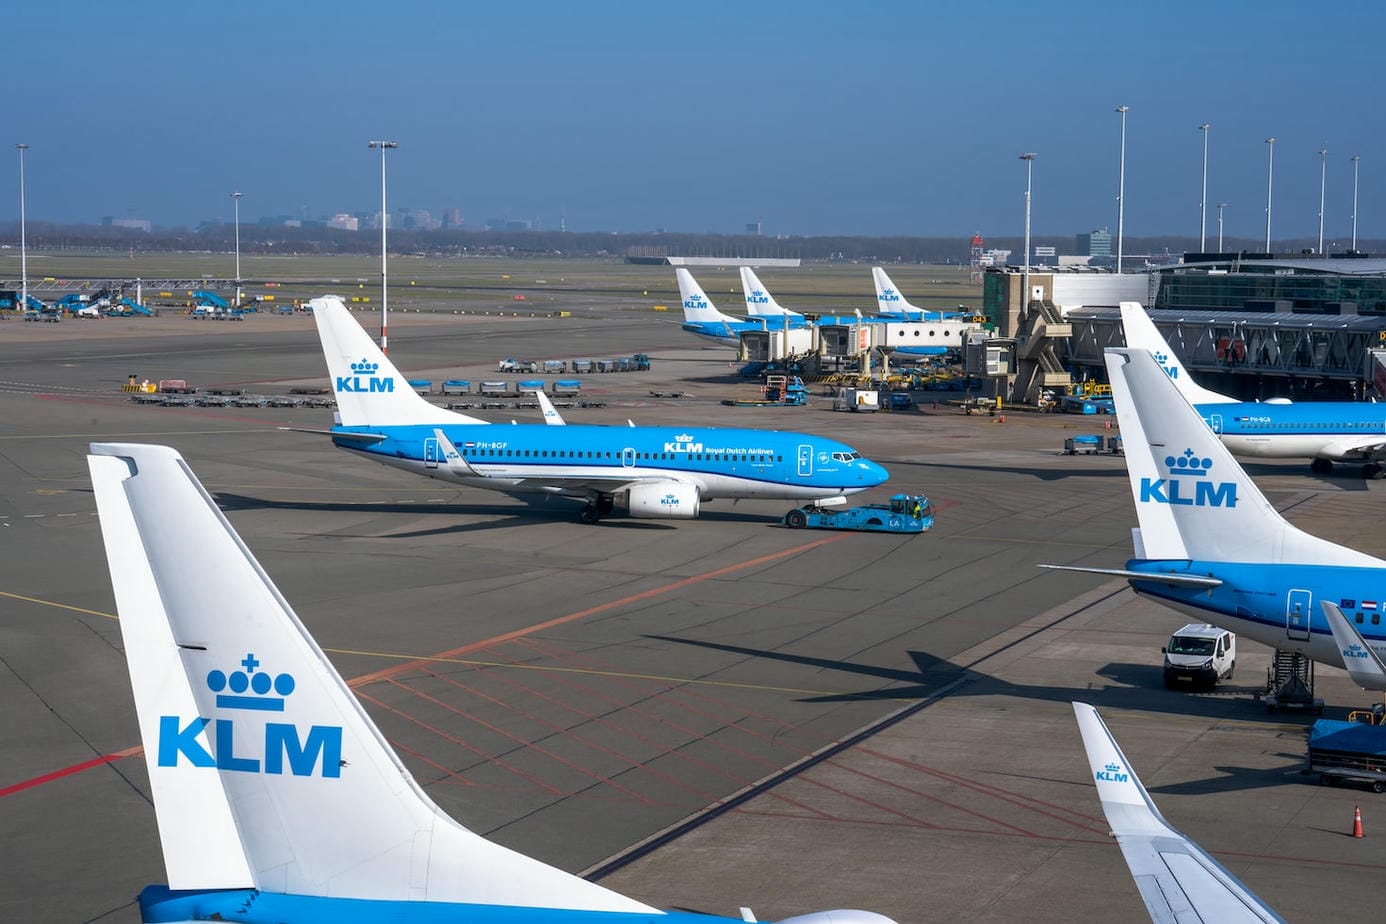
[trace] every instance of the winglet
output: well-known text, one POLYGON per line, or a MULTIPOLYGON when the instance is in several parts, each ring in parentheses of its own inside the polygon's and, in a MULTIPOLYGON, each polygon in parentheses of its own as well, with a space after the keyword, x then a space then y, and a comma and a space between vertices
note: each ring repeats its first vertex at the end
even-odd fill
POLYGON ((424 793, 258 562, 178 453, 161 445, 93 444, 89 461, 171 890, 247 889, 306 896, 652 913, 655 909, 491 842, 464 828, 441 811, 424 793))
POLYGON ((1226 403, 1236 403, 1237 399, 1204 388, 1197 384, 1139 302, 1120 302, 1123 329, 1127 347, 1146 350, 1153 354, 1157 362, 1188 401, 1192 405, 1226 403))
POLYGON ((1102 808, 1153 923, 1170 924, 1177 921, 1230 922, 1284 922, 1280 917, 1225 868, 1164 819, 1094 707, 1074 701, 1073 706, 1102 808))
POLYGON ((559 413, 545 392, 540 388, 533 392, 540 406, 546 424, 553 426, 564 426, 566 422, 559 413))
POLYGON ((455 445, 444 432, 441 428, 435 428, 433 432, 448 468, 457 476, 482 477, 470 465, 457 449, 455 445))
POLYGON ((1386 665, 1380 656, 1367 642, 1337 604, 1323 599, 1321 606, 1331 630, 1345 669, 1353 681, 1365 690, 1386 691, 1386 665))

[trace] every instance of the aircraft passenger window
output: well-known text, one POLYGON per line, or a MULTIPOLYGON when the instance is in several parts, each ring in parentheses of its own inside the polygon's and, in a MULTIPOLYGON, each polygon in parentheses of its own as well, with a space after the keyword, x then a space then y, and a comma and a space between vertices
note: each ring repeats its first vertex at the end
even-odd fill
POLYGON ((931 338, 932 337, 936 336, 936 331, 931 330, 929 333, 931 338))
POLYGON ((1380 613, 1372 613, 1371 624, 1375 626, 1380 624, 1380 613))
POLYGON ((1362 624, 1364 620, 1364 616, 1362 612, 1357 612, 1355 615, 1355 623, 1362 624))

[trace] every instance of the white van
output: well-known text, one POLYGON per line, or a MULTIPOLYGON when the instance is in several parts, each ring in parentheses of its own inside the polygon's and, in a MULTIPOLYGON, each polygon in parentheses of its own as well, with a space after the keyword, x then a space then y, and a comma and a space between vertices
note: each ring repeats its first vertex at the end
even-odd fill
POLYGON ((1177 630, 1164 648, 1164 684, 1168 689, 1181 682, 1213 687, 1220 679, 1232 679, 1236 662, 1236 638, 1233 632, 1209 624, 1188 624, 1177 630))

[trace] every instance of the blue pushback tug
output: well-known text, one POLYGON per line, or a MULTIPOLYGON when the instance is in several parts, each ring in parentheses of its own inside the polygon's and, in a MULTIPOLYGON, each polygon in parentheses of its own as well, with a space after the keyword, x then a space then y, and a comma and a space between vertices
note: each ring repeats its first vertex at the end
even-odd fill
POLYGON ((923 494, 902 494, 893 495, 887 503, 865 505, 843 509, 816 506, 791 509, 783 518, 782 523, 789 528, 807 528, 874 531, 897 533, 921 533, 931 528, 934 520, 929 499, 923 494))

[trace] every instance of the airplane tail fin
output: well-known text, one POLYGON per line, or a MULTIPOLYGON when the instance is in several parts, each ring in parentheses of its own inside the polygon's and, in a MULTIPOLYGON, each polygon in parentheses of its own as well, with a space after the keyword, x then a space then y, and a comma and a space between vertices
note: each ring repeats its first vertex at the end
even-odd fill
POLYGON ((743 266, 740 271, 747 310, 749 316, 802 317, 801 313, 782 307, 768 291, 751 268, 743 266))
POLYGON ((878 312, 883 315, 923 316, 924 309, 914 306, 901 294, 884 269, 880 267, 873 267, 872 272, 878 303, 878 312))
POLYGON ((699 324, 733 322, 737 320, 721 312, 713 304, 688 270, 682 267, 676 267, 676 273, 686 322, 699 324))
MULTIPOLYGON (((1381 657, 1366 641, 1336 603, 1326 600, 1320 600, 1321 606, 1344 664, 1345 669, 1353 681, 1365 690, 1386 691, 1386 666, 1381 657)), ((1363 605, 1371 608, 1375 614, 1376 603, 1363 605)), ((1362 619, 1363 614, 1358 612, 1358 620, 1362 619)))
POLYGON ((1144 308, 1137 302, 1120 302, 1120 308, 1126 347, 1149 351, 1189 402, 1194 405, 1222 403, 1235 403, 1237 399, 1204 388, 1197 384, 1172 349, 1144 308))
POLYGON ((426 424, 482 424, 488 422, 435 406, 413 391, 405 378, 350 313, 338 296, 321 296, 310 301, 326 361, 341 424, 347 426, 426 424))
POLYGON ((1153 921, 1283 922, 1282 918, 1214 859, 1164 819, 1101 717, 1090 704, 1072 702, 1089 765, 1105 815, 1153 921))
POLYGON ((365 899, 431 901, 610 911, 651 911, 632 900, 485 840, 449 818, 425 795, 291 608, 179 454, 166 446, 93 444, 88 459, 118 611, 170 887, 175 890, 253 888, 268 892, 365 899))
POLYGON ((1336 564, 1386 567, 1386 562, 1308 534, 1291 525, 1278 512, 1181 393, 1166 372, 1146 349, 1106 349, 1105 354, 1139 526, 1139 546, 1145 559, 1269 563, 1336 564))

